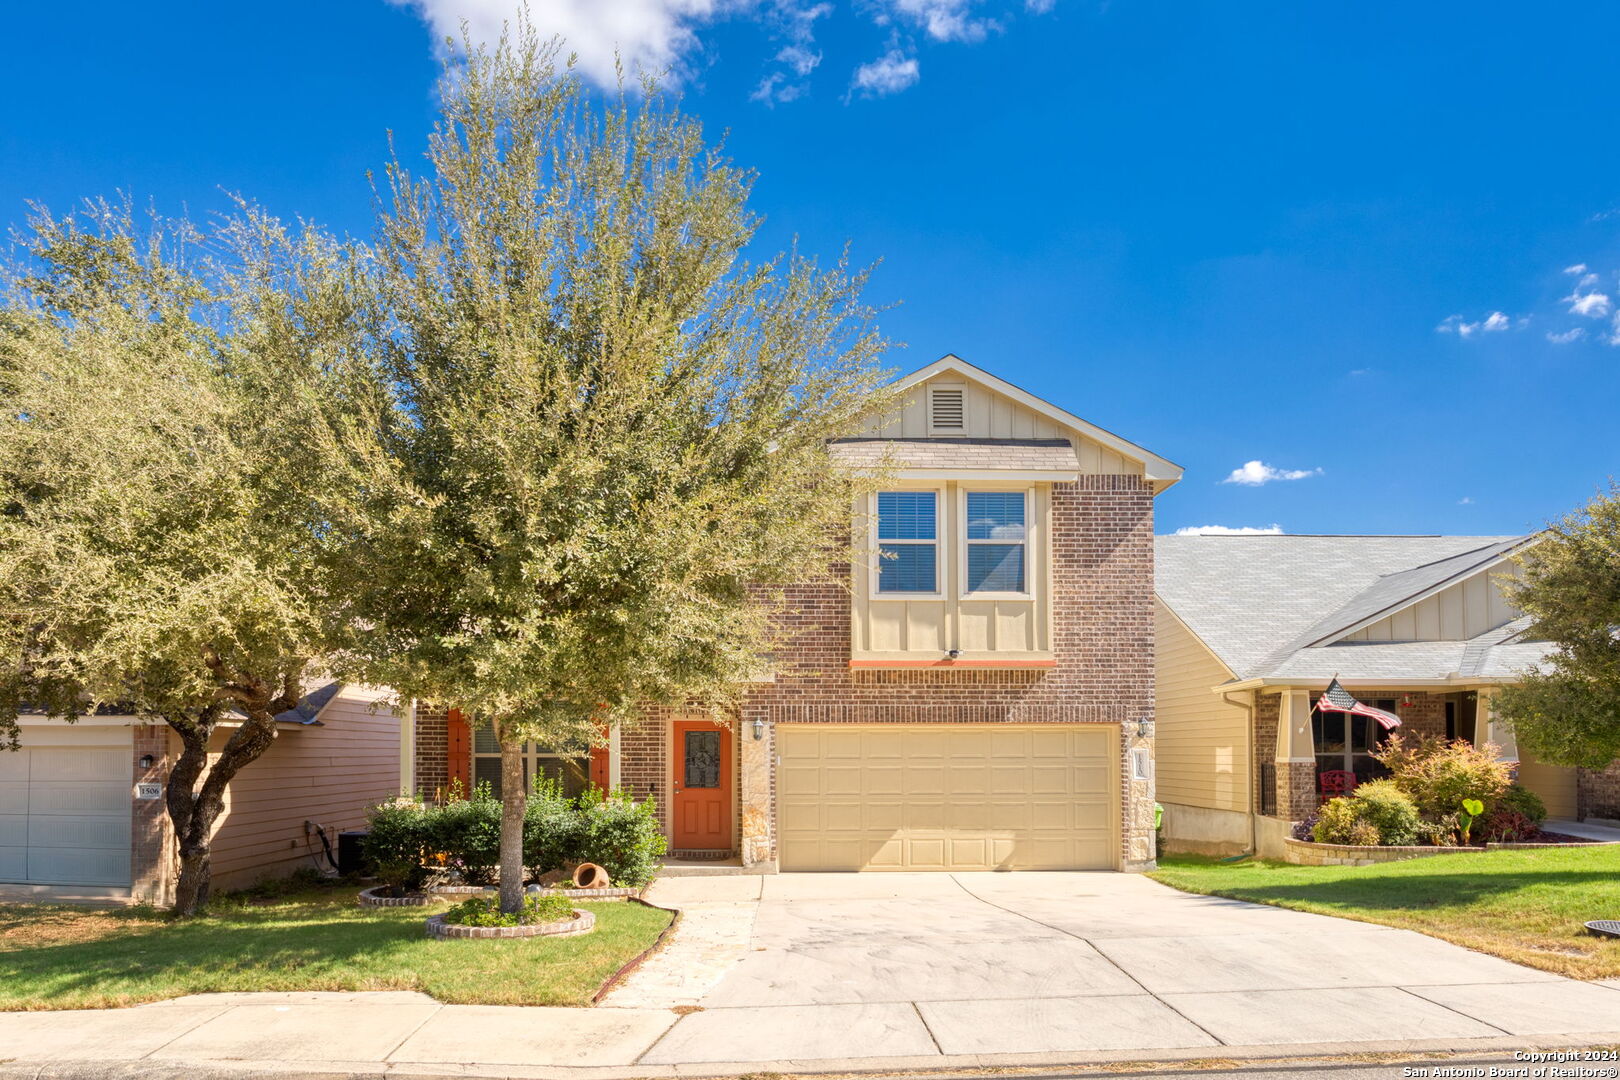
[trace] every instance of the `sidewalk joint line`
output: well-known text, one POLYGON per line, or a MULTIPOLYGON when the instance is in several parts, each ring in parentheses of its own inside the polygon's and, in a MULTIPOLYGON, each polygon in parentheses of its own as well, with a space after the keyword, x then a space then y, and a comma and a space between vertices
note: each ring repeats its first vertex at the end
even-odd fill
POLYGON ((175 1033, 171 1038, 152 1048, 134 1060, 145 1060, 174 1042, 204 1025, 225 1015, 235 1005, 218 1005, 214 1013, 203 1017, 192 1024, 175 1033))
POLYGON ((441 1013, 445 1007, 445 1003, 434 1000, 435 1009, 426 1015, 423 1020, 388 1050, 381 1055, 381 1060, 386 1064, 392 1064, 392 1057, 409 1039, 413 1037, 432 1019, 441 1013))
POLYGON ((1427 998, 1404 986, 1397 986, 1395 989, 1416 999, 1446 1010, 1465 1019, 1473 1021, 1500 1032, 1504 1035, 1512 1036, 1512 1033, 1496 1025, 1458 1009, 1427 998))
POLYGON ((910 1003, 915 1014, 924 1028, 935 1048, 937 1053, 942 1056, 946 1056, 940 1043, 937 1037, 921 1012, 918 1004, 915 1000, 910 1003))

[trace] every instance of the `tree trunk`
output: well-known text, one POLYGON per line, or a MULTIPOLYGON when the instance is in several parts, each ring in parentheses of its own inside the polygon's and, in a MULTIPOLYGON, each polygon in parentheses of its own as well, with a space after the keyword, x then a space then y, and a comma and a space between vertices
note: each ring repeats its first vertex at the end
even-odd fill
POLYGON ((501 752, 502 809, 500 832, 500 860, 499 899, 501 912, 514 914, 521 911, 524 894, 523 830, 526 807, 526 794, 522 746, 522 740, 510 738, 497 725, 496 730, 501 752))
POLYGON ((226 787, 240 769, 262 755, 276 739, 273 715, 258 709, 232 735, 213 764, 209 764, 208 743, 219 717, 218 709, 197 718, 171 718, 169 723, 182 739, 183 750, 167 781, 166 806, 174 829, 179 865, 174 912, 180 918, 200 914, 208 902, 211 882, 211 843, 214 826, 223 810, 226 787))

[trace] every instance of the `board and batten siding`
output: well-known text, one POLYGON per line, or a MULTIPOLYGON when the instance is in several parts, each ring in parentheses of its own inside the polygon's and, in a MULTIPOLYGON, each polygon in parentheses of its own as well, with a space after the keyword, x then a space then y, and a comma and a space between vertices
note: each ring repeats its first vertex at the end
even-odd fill
POLYGON ((1210 689, 1232 678, 1232 674, 1162 601, 1155 600, 1156 643, 1155 660, 1156 729, 1155 746, 1157 797, 1160 802, 1247 813, 1251 754, 1248 709, 1229 703, 1210 689))
POLYGON ((944 373, 908 390, 897 413, 874 418, 862 433, 870 437, 917 439, 940 435, 930 430, 927 411, 930 386, 948 387, 963 390, 964 430, 953 434, 971 438, 1031 439, 1067 438, 1074 444, 1081 473, 1099 475, 1144 475, 1144 466, 1002 395, 953 373, 944 373))
POLYGON ((1519 617, 1521 613, 1506 600, 1495 578, 1519 576, 1516 564, 1506 563, 1486 568, 1416 603, 1401 609, 1344 637, 1347 641, 1457 641, 1466 640, 1501 626, 1519 617))
MULTIPOLYGON (((212 863, 215 888, 230 889, 324 865, 319 837, 304 834, 306 820, 340 830, 363 827, 367 807, 397 795, 400 789, 399 720, 386 703, 386 691, 346 685, 321 713, 319 726, 282 725, 276 740, 261 758, 244 767, 230 783, 224 811, 214 833, 212 863)), ((217 736, 220 747, 230 733, 217 736)))

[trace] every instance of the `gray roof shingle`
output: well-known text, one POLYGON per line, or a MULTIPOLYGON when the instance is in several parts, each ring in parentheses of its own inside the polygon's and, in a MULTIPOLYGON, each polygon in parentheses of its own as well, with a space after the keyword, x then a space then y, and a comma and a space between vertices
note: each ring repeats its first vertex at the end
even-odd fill
POLYGON ((1241 679, 1257 677, 1434 678, 1459 673, 1482 676, 1511 674, 1544 655, 1543 644, 1510 644, 1501 637, 1508 628, 1499 628, 1473 642, 1339 643, 1311 647, 1313 641, 1386 610, 1438 584, 1484 566, 1525 541, 1527 537, 1401 536, 1180 535, 1156 537, 1156 589, 1162 601, 1241 679))

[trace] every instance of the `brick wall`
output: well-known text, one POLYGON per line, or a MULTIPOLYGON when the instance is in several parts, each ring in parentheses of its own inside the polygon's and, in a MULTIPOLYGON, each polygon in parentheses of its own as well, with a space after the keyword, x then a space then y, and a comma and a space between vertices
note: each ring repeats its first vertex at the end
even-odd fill
MULTIPOLYGON (((135 899, 158 905, 173 903, 174 867, 173 835, 164 798, 150 799, 135 798, 132 802, 131 892, 135 899)), ((171 763, 171 731, 167 725, 138 725, 132 728, 132 758, 133 784, 156 783, 166 786, 171 763), (149 755, 154 759, 151 768, 143 768, 140 760, 149 755)))
MULTIPOLYGON (((1276 756, 1280 710, 1280 694, 1257 694, 1254 711, 1253 767, 1255 803, 1253 809, 1256 814, 1264 811, 1266 800, 1259 778, 1275 775, 1274 765, 1276 756)), ((1276 798, 1280 779, 1273 778, 1273 805, 1280 810, 1285 804, 1284 800, 1276 798)))
POLYGON ((1579 776, 1580 792, 1580 811, 1584 816, 1608 819, 1620 819, 1620 763, 1615 763, 1602 770, 1580 770, 1579 776))
POLYGON ((448 707, 430 706, 419 703, 416 710, 415 737, 415 792, 431 799, 436 791, 448 789, 450 778, 448 758, 448 707))

